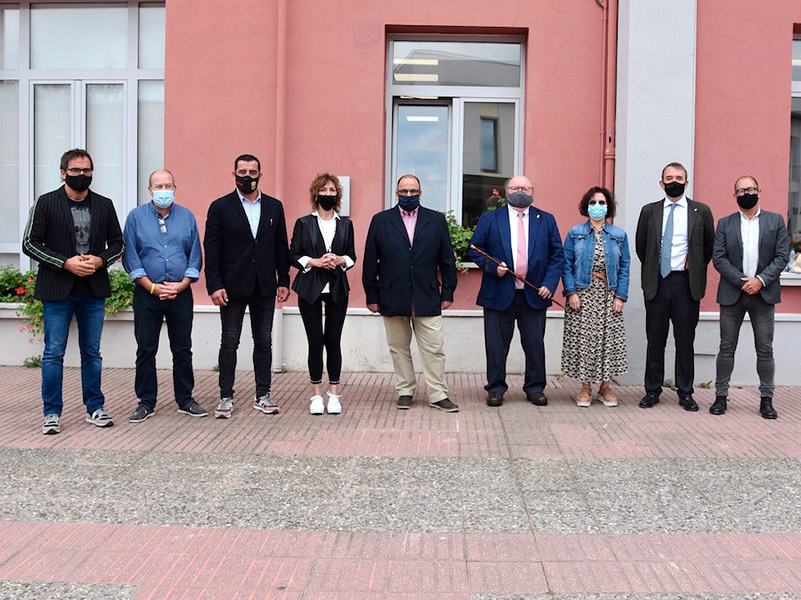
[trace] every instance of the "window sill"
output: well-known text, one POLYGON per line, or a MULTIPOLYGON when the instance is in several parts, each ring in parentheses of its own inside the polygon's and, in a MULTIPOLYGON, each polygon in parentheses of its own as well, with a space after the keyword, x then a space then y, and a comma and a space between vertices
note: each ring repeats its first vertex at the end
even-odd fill
POLYGON ((479 268, 477 264, 473 262, 460 262, 456 264, 459 269, 477 269, 479 268))
POLYGON ((780 275, 780 284, 783 286, 801 286, 801 274, 797 273, 787 272, 782 272, 780 275))

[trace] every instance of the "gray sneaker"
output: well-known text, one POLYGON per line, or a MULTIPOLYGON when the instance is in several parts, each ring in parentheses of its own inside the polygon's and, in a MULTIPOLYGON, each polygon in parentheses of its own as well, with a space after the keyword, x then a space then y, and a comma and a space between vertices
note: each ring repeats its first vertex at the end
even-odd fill
POLYGON ((227 419, 232 416, 233 408, 233 399, 229 397, 223 397, 216 408, 214 414, 215 418, 223 418, 227 419))
POLYGON ((42 427, 43 434, 48 435, 56 434, 60 433, 60 415, 54 413, 52 414, 45 415, 44 419, 43 428, 42 427))
POLYGON ((271 398, 270 394, 268 393, 264 395, 256 397, 254 401, 253 408, 261 411, 267 414, 277 414, 279 411, 279 406, 271 398))
POLYGON ((178 413, 186 414, 192 417, 204 417, 208 415, 208 412, 204 409, 196 402, 196 401, 192 400, 185 405, 178 408, 178 413))
POLYGON ((112 419, 104 409, 105 408, 101 407, 90 414, 87 414, 85 421, 89 423, 93 424, 99 427, 110 427, 114 424, 112 419))

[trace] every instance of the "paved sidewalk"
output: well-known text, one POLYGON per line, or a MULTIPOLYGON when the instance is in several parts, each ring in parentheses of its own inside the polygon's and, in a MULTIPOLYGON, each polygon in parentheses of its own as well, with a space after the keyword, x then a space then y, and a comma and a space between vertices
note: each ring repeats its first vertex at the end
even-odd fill
MULTIPOLYGON (((272 387, 282 413, 268 416, 252 409, 252 372, 239 372, 234 416, 229 420, 197 419, 176 413, 168 370, 159 372, 162 395, 155 416, 137 425, 126 420, 135 407, 132 369, 105 369, 106 408, 116 421, 114 428, 99 429, 84 422, 79 370, 65 369, 65 406, 61 435, 41 435, 40 371, 0 366, 0 494, 0 598, 114 598, 449 599, 472 600, 549 599, 801 599, 801 388, 780 388, 776 394, 777 421, 760 418, 756 388, 733 389, 729 412, 720 418, 708 414, 714 390, 698 390, 699 413, 687 413, 678 406, 675 392, 665 392, 659 405, 646 411, 637 407, 642 388, 619 388, 620 407, 579 409, 572 400, 579 386, 553 377, 548 383, 549 406, 536 408, 523 400, 520 377, 511 377, 506 402, 499 410, 485 406, 482 377, 456 374, 447 377, 459 414, 446 414, 429 408, 419 392, 412 410, 397 411, 391 374, 346 373, 342 415, 309 416, 306 374, 277 373, 272 387)), ((196 399, 211 412, 216 404, 216 373, 197 372, 196 399)))

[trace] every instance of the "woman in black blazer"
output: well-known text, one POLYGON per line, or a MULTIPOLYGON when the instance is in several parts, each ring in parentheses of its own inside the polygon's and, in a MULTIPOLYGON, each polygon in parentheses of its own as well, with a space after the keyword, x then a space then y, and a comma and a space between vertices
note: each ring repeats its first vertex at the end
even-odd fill
POLYGON ((341 397, 339 390, 342 358, 340 342, 348 301, 349 287, 346 273, 355 263, 354 237, 352 223, 349 219, 340 217, 339 212, 343 190, 337 177, 328 173, 317 174, 310 187, 311 214, 298 219, 295 224, 290 249, 290 264, 299 270, 291 288, 298 294, 298 304, 309 343, 308 365, 313 392, 310 402, 310 414, 316 415, 341 413, 341 397), (326 351, 329 384, 327 407, 322 396, 323 347, 326 351), (325 323, 323 323, 323 304, 325 304, 325 323))

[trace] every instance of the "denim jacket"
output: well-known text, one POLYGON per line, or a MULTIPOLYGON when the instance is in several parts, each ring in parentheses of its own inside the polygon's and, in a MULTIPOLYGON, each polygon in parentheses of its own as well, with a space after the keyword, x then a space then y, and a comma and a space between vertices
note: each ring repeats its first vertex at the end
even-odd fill
MULTIPOLYGON (((566 237, 564 247, 565 261, 563 271, 563 294, 567 296, 576 293, 577 289, 590 288, 591 275, 595 244, 595 231, 588 219, 585 223, 577 225, 570 229, 566 237)), ((626 301, 628 296, 630 259, 627 235, 623 229, 606 222, 601 230, 605 257, 607 282, 610 289, 616 297, 626 301)))

